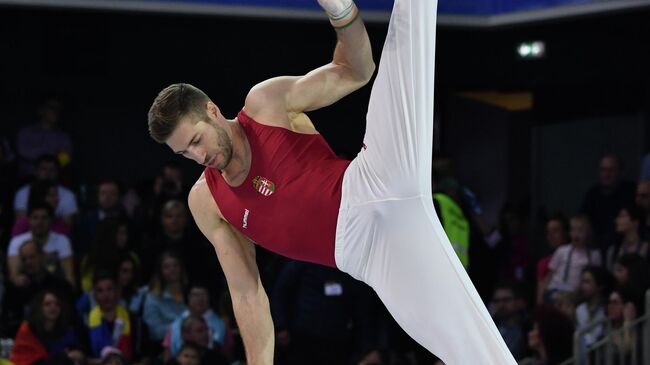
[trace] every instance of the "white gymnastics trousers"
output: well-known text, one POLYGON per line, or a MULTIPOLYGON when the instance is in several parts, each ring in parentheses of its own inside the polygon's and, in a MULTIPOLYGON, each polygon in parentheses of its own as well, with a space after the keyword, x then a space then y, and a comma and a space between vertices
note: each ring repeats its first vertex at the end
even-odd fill
POLYGON ((336 232, 335 260, 338 268, 371 286, 403 329, 418 342, 449 365, 477 365, 482 364, 511 365, 516 363, 454 251, 436 215, 432 200, 431 177, 433 130, 434 72, 437 0, 396 0, 394 6, 376 80, 373 86, 367 117, 367 128, 364 140, 365 146, 344 173, 342 197, 336 232))

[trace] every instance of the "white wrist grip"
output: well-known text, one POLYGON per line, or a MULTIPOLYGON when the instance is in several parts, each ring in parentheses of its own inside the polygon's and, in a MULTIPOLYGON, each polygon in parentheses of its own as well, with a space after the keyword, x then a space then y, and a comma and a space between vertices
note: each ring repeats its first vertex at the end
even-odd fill
POLYGON ((326 11, 329 17, 334 21, 338 21, 343 19, 349 16, 353 13, 354 5, 353 0, 318 0, 318 2, 322 8, 326 11))

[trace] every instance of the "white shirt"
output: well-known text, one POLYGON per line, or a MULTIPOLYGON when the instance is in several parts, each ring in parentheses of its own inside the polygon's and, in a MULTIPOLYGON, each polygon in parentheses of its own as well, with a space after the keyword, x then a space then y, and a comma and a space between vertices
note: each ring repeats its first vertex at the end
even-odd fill
MULTIPOLYGON (((72 256, 73 254, 70 241, 65 235, 53 232, 49 232, 48 238, 42 250, 49 256, 56 255, 60 259, 72 256)), ((19 256, 19 250, 22 245, 32 238, 32 232, 27 232, 22 234, 18 235, 10 240, 7 256, 19 256)))
POLYGON ((589 250, 589 258, 587 255, 587 250, 577 249, 571 243, 557 248, 549 264, 549 269, 553 271, 553 275, 547 289, 552 289, 564 291, 574 291, 578 289, 581 273, 584 268, 589 265, 596 266, 601 266, 602 262, 600 252, 596 250, 589 250))
MULTIPOLYGON (((58 184, 57 189, 58 189, 59 201, 58 205, 55 211, 55 216, 65 216, 75 214, 78 212, 78 208, 76 198, 73 192, 66 188, 58 184)), ((14 199, 14 210, 22 210, 27 211, 28 200, 30 188, 30 185, 25 185, 18 190, 14 199)))

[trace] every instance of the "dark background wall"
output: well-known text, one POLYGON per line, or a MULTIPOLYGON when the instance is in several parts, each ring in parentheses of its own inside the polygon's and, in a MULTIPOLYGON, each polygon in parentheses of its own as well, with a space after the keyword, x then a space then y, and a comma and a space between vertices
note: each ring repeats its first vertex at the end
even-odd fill
MULTIPOLYGON (((72 169, 73 181, 90 182, 105 176, 114 176, 129 182, 151 177, 165 161, 177 158, 148 138, 146 127, 146 112, 157 92, 169 83, 185 81, 204 89, 222 109, 226 116, 234 117, 250 87, 261 80, 281 74, 301 74, 329 61, 336 36, 325 22, 140 14, 0 7, 0 133, 11 135, 24 124, 33 120, 35 104, 42 95, 52 93, 59 95, 64 103, 63 127, 71 133, 75 146, 72 169)), ((492 186, 501 186, 498 194, 487 199, 530 199, 531 159, 530 133, 538 126, 604 119, 617 123, 611 116, 637 115, 642 126, 648 124, 650 45, 650 11, 636 11, 537 24, 489 29, 438 28, 436 79, 436 109, 441 136, 436 147, 439 154, 458 159, 461 176, 473 176, 477 184, 489 180, 484 195, 496 193, 492 186), (534 96, 534 108, 523 115, 458 101, 457 92, 469 90, 527 91, 534 96), (543 60, 523 61, 516 57, 515 47, 518 42, 538 39, 547 41, 548 55, 543 60), (461 128, 470 129, 475 122, 487 133, 476 134, 470 144, 461 128), (484 155, 475 151, 496 151, 500 154, 484 155)), ((366 87, 333 107, 311 114, 314 121, 336 151, 353 157, 361 144, 367 100, 370 89, 366 87)), ((377 60, 386 31, 386 24, 368 24, 377 60)), ((644 135, 641 150, 647 146, 650 127, 635 131, 644 135)), ((191 177, 201 169, 183 161, 191 177)))

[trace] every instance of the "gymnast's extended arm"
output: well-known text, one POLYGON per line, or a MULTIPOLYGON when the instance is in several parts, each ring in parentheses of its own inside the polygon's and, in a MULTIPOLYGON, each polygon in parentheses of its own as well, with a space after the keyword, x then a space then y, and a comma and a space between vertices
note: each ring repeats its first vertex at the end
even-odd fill
POLYGON ((200 229, 213 245, 227 281, 232 301, 235 316, 245 346, 247 365, 271 365, 273 361, 274 341, 274 330, 268 298, 261 282, 255 256, 255 248, 253 243, 220 218, 218 208, 212 198, 203 176, 195 185, 191 191, 188 200, 191 212, 200 229))
POLYGON ((333 57, 331 62, 302 76, 285 76, 269 79, 255 86, 248 95, 245 107, 248 114, 263 120, 276 120, 280 114, 300 113, 315 110, 332 104, 354 91, 360 88, 369 82, 375 70, 371 47, 367 32, 356 7, 350 0, 319 0, 319 2, 328 13, 330 21, 337 31, 337 42, 333 57), (338 11, 337 5, 344 14, 331 14, 338 11))

